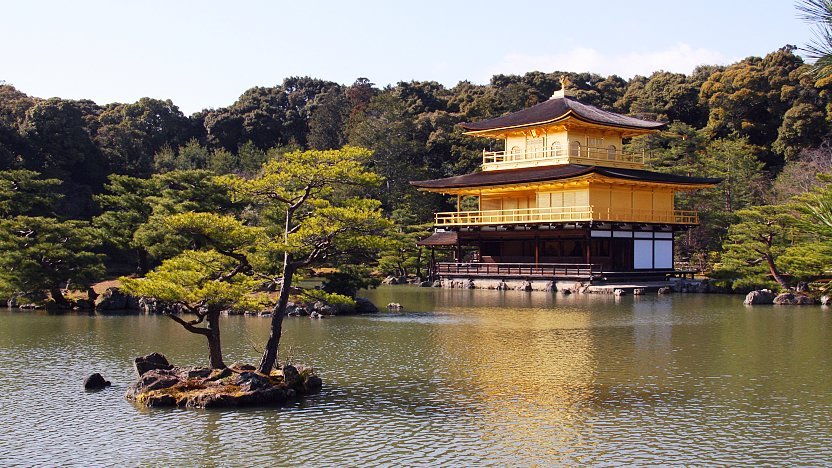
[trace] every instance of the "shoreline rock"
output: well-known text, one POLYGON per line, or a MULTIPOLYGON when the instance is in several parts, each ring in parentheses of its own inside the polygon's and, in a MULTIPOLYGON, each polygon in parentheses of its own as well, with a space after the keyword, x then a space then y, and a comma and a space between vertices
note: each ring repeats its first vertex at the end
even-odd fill
POLYGON ((104 379, 100 373, 94 373, 87 377, 84 381, 84 388, 87 390, 100 390, 105 388, 111 385, 111 382, 104 379))
POLYGON ((768 305, 773 304, 776 296, 772 291, 767 289, 757 290, 749 292, 746 296, 744 300, 744 305, 768 305))
POLYGON ((814 299, 808 296, 801 294, 797 294, 789 292, 778 294, 773 300, 773 304, 778 305, 814 305, 815 303, 814 299))

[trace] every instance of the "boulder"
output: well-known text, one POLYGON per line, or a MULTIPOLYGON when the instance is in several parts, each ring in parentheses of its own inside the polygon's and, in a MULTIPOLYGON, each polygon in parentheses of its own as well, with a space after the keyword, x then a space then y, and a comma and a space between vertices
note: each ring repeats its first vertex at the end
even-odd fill
POLYGON ((474 289, 477 287, 472 279, 468 279, 465 283, 464 287, 466 288, 464 289, 474 289))
POLYGON ((420 287, 432 287, 433 283, 429 281, 422 281, 418 283, 420 287))
POLYGON ((389 310, 401 310, 404 308, 403 307, 400 303, 390 302, 392 303, 388 303, 387 308, 389 310))
POLYGON ((527 280, 522 283, 521 284, 518 289, 522 291, 532 291, 532 285, 530 281, 527 280))
POLYGON ((184 379, 174 370, 156 369, 144 373, 138 380, 138 381, 128 388, 127 397, 135 399, 140 395, 151 391, 169 388, 179 383, 184 379))
POLYGON ((136 371, 140 377, 151 370, 163 369, 161 370, 169 370, 173 368, 164 355, 155 352, 144 356, 138 357, 134 360, 136 371))
POLYGON ((633 295, 644 295, 646 292, 647 291, 643 288, 634 288, 633 291, 633 295))
POLYGON ((626 291, 623 289, 614 289, 613 294, 614 296, 618 297, 626 295, 626 291))
POLYGON ((314 311, 309 314, 309 318, 312 319, 320 319, 324 317, 323 315, 315 311, 314 311))
POLYGON ((379 311, 378 307, 372 302, 369 299, 358 297, 354 299, 356 304, 355 309, 355 313, 360 314, 365 314, 378 313, 379 311))
POLYGON ((832 296, 826 295, 824 295, 820 297, 820 301, 821 305, 828 306, 832 305, 832 296))
POLYGON ((235 362, 229 367, 233 370, 240 371, 240 372, 245 371, 255 371, 257 368, 253 365, 241 362, 235 362))
POLYGON ((282 367, 282 372, 284 379, 284 383, 290 388, 297 389, 303 386, 303 380, 300 375, 296 367, 288 364, 282 367))
POLYGON ((304 387, 306 394, 313 394, 317 393, 321 390, 322 386, 322 380, 316 375, 312 374, 307 377, 304 382, 304 387))
POLYGON ((114 287, 111 287, 106 289, 104 293, 97 297, 95 301, 95 307, 96 311, 129 310, 139 310, 139 302, 137 298, 124 293, 118 288, 114 287))
POLYGON ((670 287, 665 286, 658 289, 658 294, 662 295, 669 294, 673 292, 672 288, 670 287))
POLYGON ((107 387, 111 385, 111 382, 104 379, 100 373, 94 373, 86 378, 83 385, 86 390, 99 390, 107 387))
POLYGON ((382 280, 382 284, 389 285, 398 285, 399 283, 399 279, 393 276, 389 276, 382 280))
POLYGON ((85 299, 79 299, 75 301, 74 302, 73 309, 78 310, 90 310, 94 308, 94 304, 92 301, 85 299))
POLYGON ((146 314, 155 314, 164 313, 168 309, 168 305, 163 302, 153 298, 144 297, 140 297, 138 300, 138 307, 140 311, 146 314))
POLYGON ((504 291, 509 289, 508 285, 507 284, 504 280, 501 280, 499 284, 496 287, 497 290, 501 290, 504 291))
POLYGON ((210 377, 212 370, 209 368, 191 368, 186 371, 186 376, 190 379, 197 378, 204 379, 210 377))
POLYGON ((776 296, 773 292, 767 289, 759 290, 752 291, 747 294, 743 304, 752 305, 773 304, 776 296))
POLYGON ((249 392, 262 390, 272 386, 271 381, 266 376, 250 371, 246 371, 239 374, 234 382, 240 386, 240 391, 249 392))
POLYGON ((286 309, 286 315, 291 317, 305 315, 309 314, 305 307, 299 305, 293 302, 287 302, 286 309))
POLYGON ((782 293, 776 296, 772 302, 776 305, 810 305, 814 304, 814 300, 808 296, 786 292, 787 293, 782 293))
POLYGON ((431 287, 438 288, 442 287, 442 282, 439 280, 437 280, 433 282, 433 286, 431 287))
POLYGON ((233 371, 228 367, 221 369, 211 369, 210 375, 206 380, 212 381, 216 381, 224 379, 233 375, 233 371))
POLYGON ((312 306, 312 310, 309 314, 316 313, 321 316, 326 315, 336 315, 338 310, 334 307, 321 301, 316 301, 312 306))

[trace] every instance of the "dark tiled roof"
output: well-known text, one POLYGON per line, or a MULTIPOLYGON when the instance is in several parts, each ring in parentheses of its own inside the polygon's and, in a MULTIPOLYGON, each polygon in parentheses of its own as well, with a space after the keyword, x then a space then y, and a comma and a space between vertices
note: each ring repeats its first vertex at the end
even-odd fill
POLYGON ((458 233, 454 231, 448 232, 435 232, 430 236, 417 242, 416 244, 422 246, 450 246, 457 245, 458 233))
POLYGON ((516 169, 477 172, 448 178, 409 182, 416 187, 430 189, 457 188, 539 182, 572 178, 594 173, 615 178, 685 185, 692 184, 713 184, 720 183, 721 179, 682 176, 635 169, 625 169, 570 164, 516 169))
POLYGON ((570 110, 579 119, 599 124, 627 128, 650 129, 658 129, 665 126, 665 122, 656 122, 643 120, 606 111, 576 101, 569 98, 554 98, 528 108, 499 117, 478 122, 460 124, 464 129, 470 131, 488 130, 511 127, 520 127, 556 121, 566 117, 570 110))

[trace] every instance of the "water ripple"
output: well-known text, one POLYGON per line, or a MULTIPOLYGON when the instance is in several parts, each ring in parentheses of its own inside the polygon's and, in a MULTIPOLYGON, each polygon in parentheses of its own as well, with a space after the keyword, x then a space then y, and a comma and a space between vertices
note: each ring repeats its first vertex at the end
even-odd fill
MULTIPOLYGON (((752 314, 731 298, 697 296, 624 300, 503 293, 386 288, 373 293, 377 303, 402 302, 405 312, 314 321, 303 318, 287 320, 282 353, 299 362, 314 363, 326 382, 322 393, 285 408, 230 410, 144 409, 125 401, 122 395, 134 377, 129 359, 154 350, 166 353, 175 363, 198 364, 204 360, 205 343, 163 317, 124 316, 111 317, 0 312, 0 464, 34 466, 75 465, 403 465, 678 464, 828 465, 832 455, 832 394, 827 380, 832 364, 827 345, 832 339, 831 318, 812 307, 791 313, 752 314), (85 375, 101 371, 115 386, 100 392, 86 392, 80 387, 85 375), (401 299, 390 295, 405 290, 401 299)), ((263 342, 269 322, 253 318, 224 318, 224 344, 228 361, 255 361, 259 353, 250 344, 263 342)))

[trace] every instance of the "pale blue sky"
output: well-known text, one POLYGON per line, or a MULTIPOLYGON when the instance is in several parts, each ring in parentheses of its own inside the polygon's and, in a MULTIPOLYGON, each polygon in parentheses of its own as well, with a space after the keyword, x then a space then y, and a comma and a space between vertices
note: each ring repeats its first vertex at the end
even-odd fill
POLYGON ((688 73, 698 64, 727 64, 751 55, 763 55, 787 44, 802 46, 811 38, 809 26, 797 17, 792 0, 603 1, 450 1, 213 1, 112 1, 20 0, 4 2, 0 16, 0 79, 31 95, 42 97, 89 98, 99 103, 132 102, 143 96, 172 99, 185 113, 230 105, 245 90, 256 85, 273 86, 289 76, 306 75, 347 84, 362 76, 381 86, 407 80, 435 80, 451 87, 462 79, 485 84, 494 73, 565 70, 617 74, 626 78, 660 69, 688 73))

